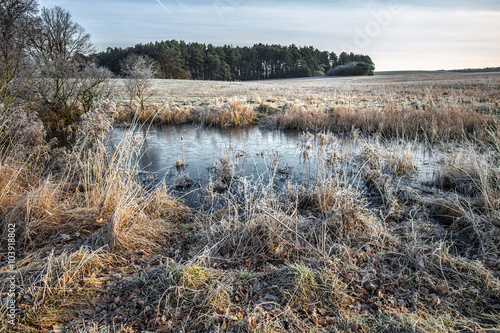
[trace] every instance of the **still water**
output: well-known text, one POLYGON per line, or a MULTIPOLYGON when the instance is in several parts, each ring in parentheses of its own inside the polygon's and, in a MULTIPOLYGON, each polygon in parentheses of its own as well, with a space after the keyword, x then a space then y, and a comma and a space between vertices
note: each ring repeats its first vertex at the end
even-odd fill
MULTIPOLYGON (((211 128, 194 125, 180 125, 138 131, 143 140, 142 155, 138 165, 142 175, 147 175, 156 184, 164 180, 166 184, 178 190, 189 191, 206 184, 215 177, 214 170, 226 162, 231 168, 233 177, 263 178, 267 179, 272 175, 275 180, 282 183, 289 180, 302 181, 309 181, 314 177, 320 163, 324 162, 327 151, 336 151, 339 155, 355 160, 363 146, 374 143, 347 137, 331 136, 327 146, 320 147, 318 136, 305 137, 303 131, 274 129, 255 127, 233 128, 211 128), (192 181, 185 186, 181 186, 181 176, 192 181)), ((396 144, 395 143, 379 143, 381 152, 399 147, 410 150, 413 161, 418 167, 418 171, 407 179, 411 181, 421 182, 431 179, 436 161, 433 152, 421 145, 413 143, 396 144)), ((111 145, 117 145, 129 130, 117 128, 113 131, 110 138, 111 145)))

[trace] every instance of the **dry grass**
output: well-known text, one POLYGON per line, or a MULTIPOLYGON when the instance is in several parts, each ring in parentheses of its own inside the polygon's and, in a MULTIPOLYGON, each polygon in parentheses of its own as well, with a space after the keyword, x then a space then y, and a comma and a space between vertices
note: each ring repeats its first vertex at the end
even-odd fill
POLYGON ((178 105, 167 104, 162 107, 156 116, 153 120, 154 123, 167 124, 178 124, 190 122, 194 117, 192 109, 189 107, 178 105))
MULTIPOLYGON (((487 332, 500 330, 500 291, 499 136, 495 126, 498 103, 498 80, 434 82, 428 90, 429 82, 360 81, 332 87, 333 81, 302 81, 283 90, 283 83, 259 84, 200 83, 196 108, 173 101, 170 107, 145 113, 142 121, 177 122, 195 118, 209 126, 237 126, 252 123, 259 112, 273 118, 276 126, 298 128, 329 128, 351 134, 342 141, 329 133, 304 134, 301 141, 301 158, 306 162, 314 161, 307 176, 278 186, 279 156, 269 163, 269 173, 253 179, 236 176, 236 166, 231 157, 221 156, 210 166, 212 181, 202 189, 204 201, 194 209, 187 208, 162 185, 146 191, 137 180, 141 141, 133 126, 122 142, 111 150, 102 140, 117 115, 113 103, 106 102, 84 117, 80 133, 91 133, 90 137, 80 136, 71 150, 55 149, 46 143, 36 117, 6 112, 15 118, 2 118, 0 166, 0 225, 2 229, 2 247, 6 244, 7 224, 15 224, 18 256, 15 266, 18 278, 17 325, 8 329, 22 333, 63 329, 81 332, 181 331, 204 332, 487 332), (379 139, 392 136, 440 141, 443 160, 432 181, 426 184, 412 183, 408 177, 416 170, 411 141, 396 143, 379 139), (458 146, 445 140, 470 136, 475 140, 458 146), (37 128, 36 135, 26 140, 28 128, 37 128), (219 103, 207 104, 214 96, 221 97, 219 103)), ((1 299, 6 298, 7 259, 3 250, 0 254, 1 299)), ((169 88, 174 100, 192 82, 181 82, 169 88)), ((6 308, 3 302, 0 308, 0 322, 7 328, 6 308)))
POLYGON ((320 109, 303 104, 299 102, 286 102, 283 107, 281 112, 275 115, 273 121, 276 126, 280 127, 298 129, 309 129, 324 128, 326 124, 326 113, 320 109))
POLYGON ((139 108, 129 109, 123 105, 116 120, 117 122, 122 123, 130 124, 134 122, 149 124, 161 125, 180 124, 192 122, 195 116, 192 107, 175 103, 168 103, 168 102, 162 105, 158 103, 151 103, 146 106, 144 110, 140 110, 139 108))
MULTIPOLYGON (((7 238, 7 226, 15 225, 16 235, 17 272, 23 279, 18 281, 20 289, 17 304, 19 308, 17 330, 22 331, 33 331, 54 325, 70 315, 79 302, 100 287, 107 277, 101 272, 113 266, 116 261, 114 254, 121 254, 127 257, 150 254, 159 251, 166 243, 179 222, 184 221, 190 212, 171 196, 164 187, 150 193, 141 188, 134 179, 137 171, 136 161, 140 144, 138 138, 132 133, 111 152, 101 141, 105 132, 110 130, 110 117, 114 117, 113 104, 103 105, 99 105, 83 118, 81 132, 85 134, 78 139, 71 151, 63 151, 57 156, 45 158, 50 149, 43 139, 44 131, 38 131, 42 138, 38 144, 44 146, 39 149, 34 149, 30 155, 18 149, 16 128, 10 127, 11 144, 5 146, 1 156, 0 201, 2 247, 7 238), (25 159, 24 163, 15 162, 22 152, 25 159)), ((2 307, 2 322, 5 313, 2 307)))
POLYGON ((42 263, 38 260, 36 252, 18 263, 18 273, 24 277, 19 282, 18 304, 19 308, 17 327, 18 331, 33 332, 38 327, 45 327, 60 321, 62 317, 67 316, 70 308, 87 295, 101 287, 104 279, 99 272, 116 263, 118 259, 107 252, 100 250, 95 251, 81 248, 73 253, 63 252, 57 255, 52 250, 42 263))
MULTIPOLYGON (((139 118, 143 122, 152 121, 158 124, 181 123, 193 121, 212 126, 243 126, 259 122, 287 128, 314 129, 329 129, 343 134, 356 128, 366 135, 378 133, 385 138, 416 138, 433 142, 474 137, 484 141, 488 138, 487 127, 498 128, 498 116, 500 109, 497 92, 500 85, 498 74, 477 74, 467 75, 455 73, 383 75, 367 78, 318 78, 306 80, 282 80, 248 83, 205 82, 154 80, 156 95, 152 96, 150 104, 139 118), (169 96, 170 103, 162 107, 165 94, 169 96)), ((128 117, 130 123, 134 111, 128 117)))
POLYGON ((493 150, 489 150, 485 153, 481 153, 481 148, 470 143, 469 145, 461 148, 452 148, 452 150, 446 158, 441 169, 436 175, 434 181, 437 186, 448 191, 452 190, 471 199, 478 208, 489 210, 493 212, 500 208, 500 173, 498 161, 498 153, 493 150))
POLYGON ((418 166, 414 163, 412 153, 409 149, 404 150, 394 147, 390 150, 392 151, 388 159, 388 166, 392 175, 397 176, 408 176, 418 171, 418 166))
POLYGON ((447 105, 440 108, 435 106, 421 109, 402 107, 393 102, 389 103, 384 108, 361 108, 350 106, 335 106, 325 110, 315 105, 307 105, 295 102, 286 102, 283 107, 282 111, 274 116, 273 124, 280 127, 299 129, 327 129, 336 132, 345 133, 350 131, 354 128, 367 135, 378 134, 385 138, 418 138, 433 142, 440 140, 462 139, 463 136, 485 138, 486 134, 484 129, 493 126, 497 126, 497 116, 477 112, 472 110, 467 106, 451 106, 447 105))
POLYGON ((198 121, 203 124, 209 126, 225 127, 230 126, 243 126, 251 124, 256 120, 256 115, 253 109, 247 103, 245 99, 231 98, 225 102, 218 100, 212 103, 198 115, 198 121))
POLYGON ((77 333, 123 333, 128 331, 125 327, 117 325, 100 325, 94 322, 86 323, 84 322, 82 326, 84 327, 78 329, 77 333))
POLYGON ((450 224, 450 228, 454 231, 453 236, 457 244, 457 251, 467 258, 474 258, 479 259, 487 266, 493 269, 500 269, 500 250, 498 246, 500 240, 499 217, 500 199, 498 151, 494 149, 496 144, 495 137, 492 137, 492 149, 482 152, 478 146, 472 144, 459 148, 452 148, 441 169, 434 178, 434 185, 440 188, 453 193, 453 195, 430 205, 438 212, 437 216, 443 223, 450 224))

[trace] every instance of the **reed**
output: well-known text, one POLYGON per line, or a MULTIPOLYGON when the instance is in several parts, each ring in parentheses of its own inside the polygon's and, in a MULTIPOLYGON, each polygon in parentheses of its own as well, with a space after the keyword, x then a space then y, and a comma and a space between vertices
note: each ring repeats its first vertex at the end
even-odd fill
POLYGON ((279 113, 274 116, 273 122, 276 126, 280 127, 298 129, 309 129, 324 128, 325 124, 326 116, 325 112, 317 108, 309 106, 299 102, 286 102, 279 113))
POLYGON ((246 102, 246 100, 237 98, 230 98, 225 102, 218 100, 212 103, 198 115, 198 121, 203 124, 209 126, 227 127, 230 126, 245 126, 254 123, 256 119, 256 115, 253 109, 246 102))

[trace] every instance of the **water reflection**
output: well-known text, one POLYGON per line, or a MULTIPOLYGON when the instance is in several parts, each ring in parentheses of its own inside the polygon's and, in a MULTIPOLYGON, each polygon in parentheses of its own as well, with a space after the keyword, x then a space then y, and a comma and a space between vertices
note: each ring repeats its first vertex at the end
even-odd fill
MULTIPOLYGON (((358 156, 362 146, 377 143, 372 140, 343 139, 339 137, 332 137, 326 148, 320 148, 320 136, 304 136, 302 131, 270 129, 255 127, 233 128, 210 128, 193 125, 183 125, 160 128, 153 128, 148 131, 143 130, 142 135, 144 139, 139 166, 143 173, 155 173, 157 182, 165 179, 165 182, 181 191, 186 191, 206 185, 215 177, 214 170, 224 167, 223 162, 232 166, 231 177, 268 178, 273 174, 279 183, 289 180, 302 181, 311 179, 320 162, 325 163, 327 155, 335 151, 345 159, 354 159, 358 156)), ((423 146, 415 143, 401 143, 397 146, 392 143, 382 143, 380 147, 382 155, 395 147, 410 147, 413 161, 418 167, 418 172, 408 179, 419 182, 430 179, 436 162, 431 152, 423 146)), ((110 138, 111 144, 118 144, 128 130, 124 129, 115 129, 110 138)), ((334 167, 329 172, 336 172, 334 167)))
MULTIPOLYGON (((299 156, 297 144, 300 132, 263 129, 257 127, 224 129, 200 127, 193 125, 184 125, 152 129, 147 132, 143 131, 144 141, 142 152, 142 158, 139 163, 141 170, 151 172, 163 172, 173 175, 178 172, 186 172, 197 177, 203 177, 208 176, 208 167, 221 156, 226 156, 237 166, 251 165, 250 170, 244 170, 244 175, 250 175, 256 172, 263 173, 267 171, 270 158, 279 155, 281 164, 295 165, 299 156), (177 161, 184 161, 185 167, 181 170, 171 170, 177 161)), ((126 129, 115 129, 112 134, 111 139, 112 144, 118 144, 127 131, 126 129)))

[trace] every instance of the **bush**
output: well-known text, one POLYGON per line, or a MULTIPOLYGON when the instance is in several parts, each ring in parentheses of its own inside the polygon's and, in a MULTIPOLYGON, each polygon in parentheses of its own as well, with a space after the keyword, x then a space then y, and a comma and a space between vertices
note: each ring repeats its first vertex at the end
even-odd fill
POLYGON ((361 76, 374 75, 374 67, 373 63, 357 62, 352 62, 345 65, 338 66, 331 69, 325 74, 328 76, 361 76))

